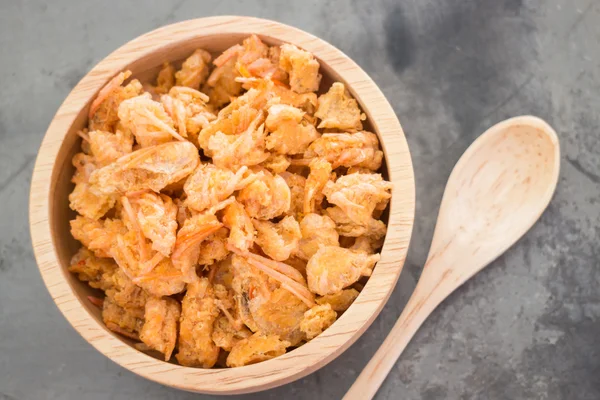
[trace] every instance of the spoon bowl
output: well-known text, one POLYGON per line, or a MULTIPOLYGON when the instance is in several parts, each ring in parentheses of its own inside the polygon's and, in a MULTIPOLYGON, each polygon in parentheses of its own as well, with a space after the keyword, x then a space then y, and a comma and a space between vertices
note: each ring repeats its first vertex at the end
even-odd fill
POLYGON ((546 122, 534 116, 522 116, 506 120, 490 128, 475 141, 462 156, 450 175, 442 200, 433 239, 425 269, 450 270, 464 278, 461 284, 503 253, 531 228, 546 208, 556 188, 559 173, 560 153, 557 135, 546 122), (455 251, 460 259, 460 266, 454 266, 447 257, 455 251), (441 254, 447 255, 440 264, 441 254))
POLYGON ((425 320, 443 300, 470 278, 503 253, 528 231, 548 205, 558 182, 560 159, 560 150, 556 133, 547 123, 537 117, 521 116, 504 121, 490 128, 475 141, 462 156, 451 173, 442 200, 430 251, 420 279, 414 292, 394 327, 382 345, 343 399, 368 399, 372 398, 410 340, 425 320))

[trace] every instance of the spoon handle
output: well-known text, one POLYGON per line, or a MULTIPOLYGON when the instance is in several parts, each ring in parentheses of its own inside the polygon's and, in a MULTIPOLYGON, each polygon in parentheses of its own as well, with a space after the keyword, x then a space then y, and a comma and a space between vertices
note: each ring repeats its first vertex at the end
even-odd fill
POLYGON ((375 354, 360 374, 343 399, 348 400, 365 400, 372 399, 401 354, 417 331, 426 319, 443 300, 446 296, 447 291, 434 290, 440 285, 431 285, 431 280, 421 278, 412 295, 395 325, 375 354))

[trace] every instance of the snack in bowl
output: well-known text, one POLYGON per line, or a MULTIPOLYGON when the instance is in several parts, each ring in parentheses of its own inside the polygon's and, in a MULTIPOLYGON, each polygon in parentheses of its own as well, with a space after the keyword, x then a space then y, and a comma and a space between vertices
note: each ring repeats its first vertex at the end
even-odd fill
POLYGON ((88 127, 78 132, 82 139, 81 151, 73 157, 75 188, 69 197, 70 207, 79 214, 71 221, 71 234, 83 245, 71 260, 70 272, 104 294, 89 300, 102 308, 102 318, 108 329, 139 342, 138 348, 186 366, 208 368, 219 366, 238 367, 274 358, 313 339, 334 323, 356 298, 378 260, 387 226, 380 219, 391 197, 392 185, 379 174, 383 158, 377 135, 362 129, 366 117, 341 81, 323 89, 318 61, 312 54, 293 45, 269 46, 253 34, 216 57, 198 48, 177 68, 166 61, 152 82, 139 82, 127 70, 116 75, 98 94, 90 105, 88 127))
MULTIPOLYGON (((29 224, 35 258, 46 287, 54 303, 68 322, 89 345, 123 368, 152 381, 178 389, 207 394, 236 394, 260 391, 294 381, 320 369, 344 352, 363 334, 384 307, 402 271, 413 227, 415 204, 415 185, 410 153, 401 125, 392 107, 374 81, 351 59, 329 43, 300 29, 273 21, 251 17, 217 16, 189 20, 166 26, 140 36, 120 47, 93 67, 66 97, 49 126, 40 147, 32 176, 29 203, 29 224), (283 262, 304 274, 305 261, 318 250, 319 244, 358 249, 384 245, 378 251, 380 258, 369 277, 363 277, 340 293, 314 296, 317 305, 330 304, 337 317, 335 322, 315 337, 300 346, 285 348, 286 352, 271 359, 237 368, 200 368, 181 365, 175 356, 181 349, 177 340, 170 361, 164 362, 165 354, 154 350, 139 340, 146 313, 145 303, 129 320, 121 319, 121 308, 115 307, 110 322, 122 321, 124 332, 139 332, 134 339, 110 330, 103 320, 102 300, 110 301, 103 292, 109 290, 97 276, 104 274, 104 264, 109 272, 118 267, 109 253, 99 257, 106 246, 106 236, 91 234, 99 226, 113 233, 128 233, 116 212, 123 207, 119 200, 102 216, 89 225, 91 246, 99 264, 94 288, 70 271, 73 257, 83 245, 72 237, 70 223, 79 214, 70 209, 69 196, 75 188, 71 179, 76 171, 72 161, 76 153, 84 153, 76 163, 85 165, 90 157, 81 150, 89 146, 78 134, 89 128, 91 107, 103 88, 122 72, 132 71, 118 86, 125 87, 137 78, 145 92, 173 81, 173 73, 183 69, 181 64, 200 48, 215 58, 231 47, 255 33, 269 47, 291 44, 315 56, 321 76, 317 97, 327 93, 335 82, 342 82, 349 98, 357 101, 363 130, 373 133, 378 143, 376 149, 368 137, 352 134, 352 140, 328 139, 311 149, 315 154, 326 155, 334 171, 333 160, 344 150, 350 159, 361 154, 356 149, 376 155, 383 151, 380 174, 394 186, 387 208, 370 226, 362 227, 343 219, 342 209, 323 202, 331 222, 319 214, 301 217, 304 212, 304 190, 312 159, 318 157, 308 151, 290 156, 271 154, 261 165, 283 178, 290 189, 290 213, 298 223, 303 236, 313 235, 318 241, 300 239, 300 251, 283 262), (386 240, 375 241, 347 236, 368 229, 380 232, 383 225, 386 240), (333 141, 344 146, 328 146, 333 141), (337 233, 337 225, 344 231, 337 233)), ((212 342, 221 349, 215 367, 226 366, 229 347, 245 338, 255 350, 269 344, 271 339, 250 339, 253 331, 241 329, 235 337, 228 328, 227 318, 222 312, 212 325, 212 342)), ((229 236, 243 247, 250 225, 237 223, 235 230, 223 226, 212 234, 222 240, 201 241, 212 251, 199 251, 198 264, 209 264, 211 256, 225 250, 229 236)), ((265 234, 258 241, 258 231, 267 232, 268 224, 252 223, 257 235, 254 243, 262 249, 251 252, 277 262, 296 246, 286 233, 282 247, 266 249, 271 242, 265 234)), ((219 222, 233 225, 241 214, 241 203, 237 201, 215 214, 219 222)), ((165 308, 156 306, 149 310, 150 319, 167 309, 168 321, 178 318, 167 303, 165 308)), ((161 282, 154 280, 152 284, 168 292, 181 283, 177 278, 161 282)), ((118 301, 134 300, 136 291, 108 291, 118 301)), ((151 343, 164 343, 163 351, 167 352, 172 330, 168 329, 151 343)), ((137 184, 131 175, 117 173, 116 186, 137 184)), ((184 213, 177 213, 177 229, 195 210, 188 204, 184 213)), ((184 282, 182 292, 168 297, 181 304, 184 296, 193 286, 184 282)), ((260 221, 276 223, 287 233, 291 220, 281 223, 286 216, 260 221)), ((315 97, 313 92, 300 94, 301 103, 293 106, 301 109, 315 97)), ((324 315, 320 307, 308 315, 307 324, 324 315)), ((173 265, 165 260, 154 267, 153 272, 168 270, 173 265)), ((153 185, 161 186, 164 173, 154 170, 153 185)), ((187 64, 187 71, 205 60, 198 51, 195 61, 187 64)), ((192 322, 184 327, 192 338, 199 327, 192 322)), ((214 279, 229 279, 224 269, 215 271, 214 279)), ((158 323, 148 325, 143 336, 147 339, 158 323)), ((233 180, 244 179, 248 172, 238 172, 241 167, 233 175, 233 180)), ((163 188, 160 193, 169 197, 167 192, 186 182, 163 188)), ((304 324, 307 337, 320 332, 304 324)), ((267 358, 281 352, 278 347, 265 353, 267 358)), ((150 255, 165 249, 150 245, 150 255)), ((202 151, 202 164, 210 165, 208 156, 202 151)), ((118 111, 109 118, 116 128, 118 111)), ((276 86, 279 98, 289 93, 276 86)), ((153 154, 154 159, 163 160, 171 156, 153 154)), ((83 228, 90 222, 82 218, 78 224, 83 228)), ((172 209, 167 199, 160 196, 167 209, 172 209)), ((114 281, 123 282, 121 269, 114 281)), ((324 128, 317 128, 318 134, 331 133, 324 128)), ((102 213, 104 205, 99 203, 95 212, 102 213)), ((210 278, 206 271, 199 274, 198 278, 210 278)), ((187 139, 193 147, 201 140, 187 139)), ((349 167, 347 172, 355 172, 362 167, 349 167)), ((249 358, 240 356, 238 360, 247 364, 249 358)), ((257 361, 262 357, 259 351, 251 362, 257 361)), ((222 86, 221 95, 232 86, 222 86)), ((197 286, 196 294, 200 297, 202 286, 197 286)), ((186 84, 181 73, 179 86, 186 84)), ((179 211, 182 202, 173 200, 179 211)), ((206 207, 203 200, 194 207, 206 207)), ((186 261, 183 250, 179 261, 186 261)), ((179 322, 177 336, 183 331, 179 322)), ((141 282, 130 287, 140 288, 141 282)))

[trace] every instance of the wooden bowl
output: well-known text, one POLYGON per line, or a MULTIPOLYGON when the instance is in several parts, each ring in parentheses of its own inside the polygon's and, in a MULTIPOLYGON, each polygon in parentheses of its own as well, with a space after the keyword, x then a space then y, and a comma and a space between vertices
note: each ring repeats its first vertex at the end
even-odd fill
POLYGON ((414 178, 409 150, 400 124, 392 108, 378 87, 361 68, 339 50, 322 40, 296 28, 263 19, 224 16, 191 20, 167 26, 148 33, 126 44, 103 60, 82 79, 68 96, 54 117, 43 140, 35 165, 30 191, 30 226, 34 251, 44 282, 57 306, 74 328, 93 346, 116 363, 141 376, 168 386, 195 392, 218 394, 229 394, 253 392, 281 385, 303 377, 325 365, 346 350, 368 327, 380 312, 395 286, 404 264, 413 225, 415 199, 414 178), (202 369, 185 367, 154 358, 135 349, 132 342, 107 330, 102 321, 100 311, 91 305, 85 297, 93 291, 67 271, 70 259, 79 246, 70 234, 69 221, 76 215, 69 209, 68 194, 74 189, 70 179, 73 173, 71 158, 80 149, 80 140, 75 132, 86 125, 89 105, 101 88, 118 72, 129 68, 140 80, 154 75, 163 62, 181 60, 200 47, 214 53, 220 52, 253 33, 257 34, 268 44, 292 43, 314 54, 320 63, 326 89, 333 80, 344 82, 368 116, 367 129, 378 133, 385 155, 384 173, 394 185, 388 216, 388 231, 379 262, 364 289, 352 306, 325 332, 310 342, 275 359, 244 367, 227 369, 202 369))

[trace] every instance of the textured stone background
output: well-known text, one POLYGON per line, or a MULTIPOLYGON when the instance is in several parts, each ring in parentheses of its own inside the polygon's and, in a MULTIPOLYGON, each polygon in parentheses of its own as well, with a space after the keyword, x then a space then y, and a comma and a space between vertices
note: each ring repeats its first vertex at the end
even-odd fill
POLYGON ((32 255, 27 222, 27 203, 30 178, 36 152, 49 122, 67 93, 94 64, 125 42, 146 31, 179 20, 217 14, 258 15, 294 25, 326 39, 356 60, 382 88, 402 121, 412 152, 417 184, 417 216, 409 258, 393 297, 368 332, 347 352, 319 372, 287 386, 240 399, 309 398, 313 400, 340 398, 386 335, 414 287, 427 252, 442 191, 451 168, 473 139, 493 123, 514 115, 534 113, 548 120, 559 133, 563 154, 561 176, 557 194, 541 220, 515 247, 449 298, 423 326, 379 392, 378 399, 600 399, 600 132, 600 2, 596 0, 494 0, 260 1, 207 1, 191 0, 143 2, 111 0, 92 2, 69 0, 0 0, 0 399, 199 399, 207 397, 178 392, 144 380, 110 362, 82 340, 60 315, 43 286, 32 255))

